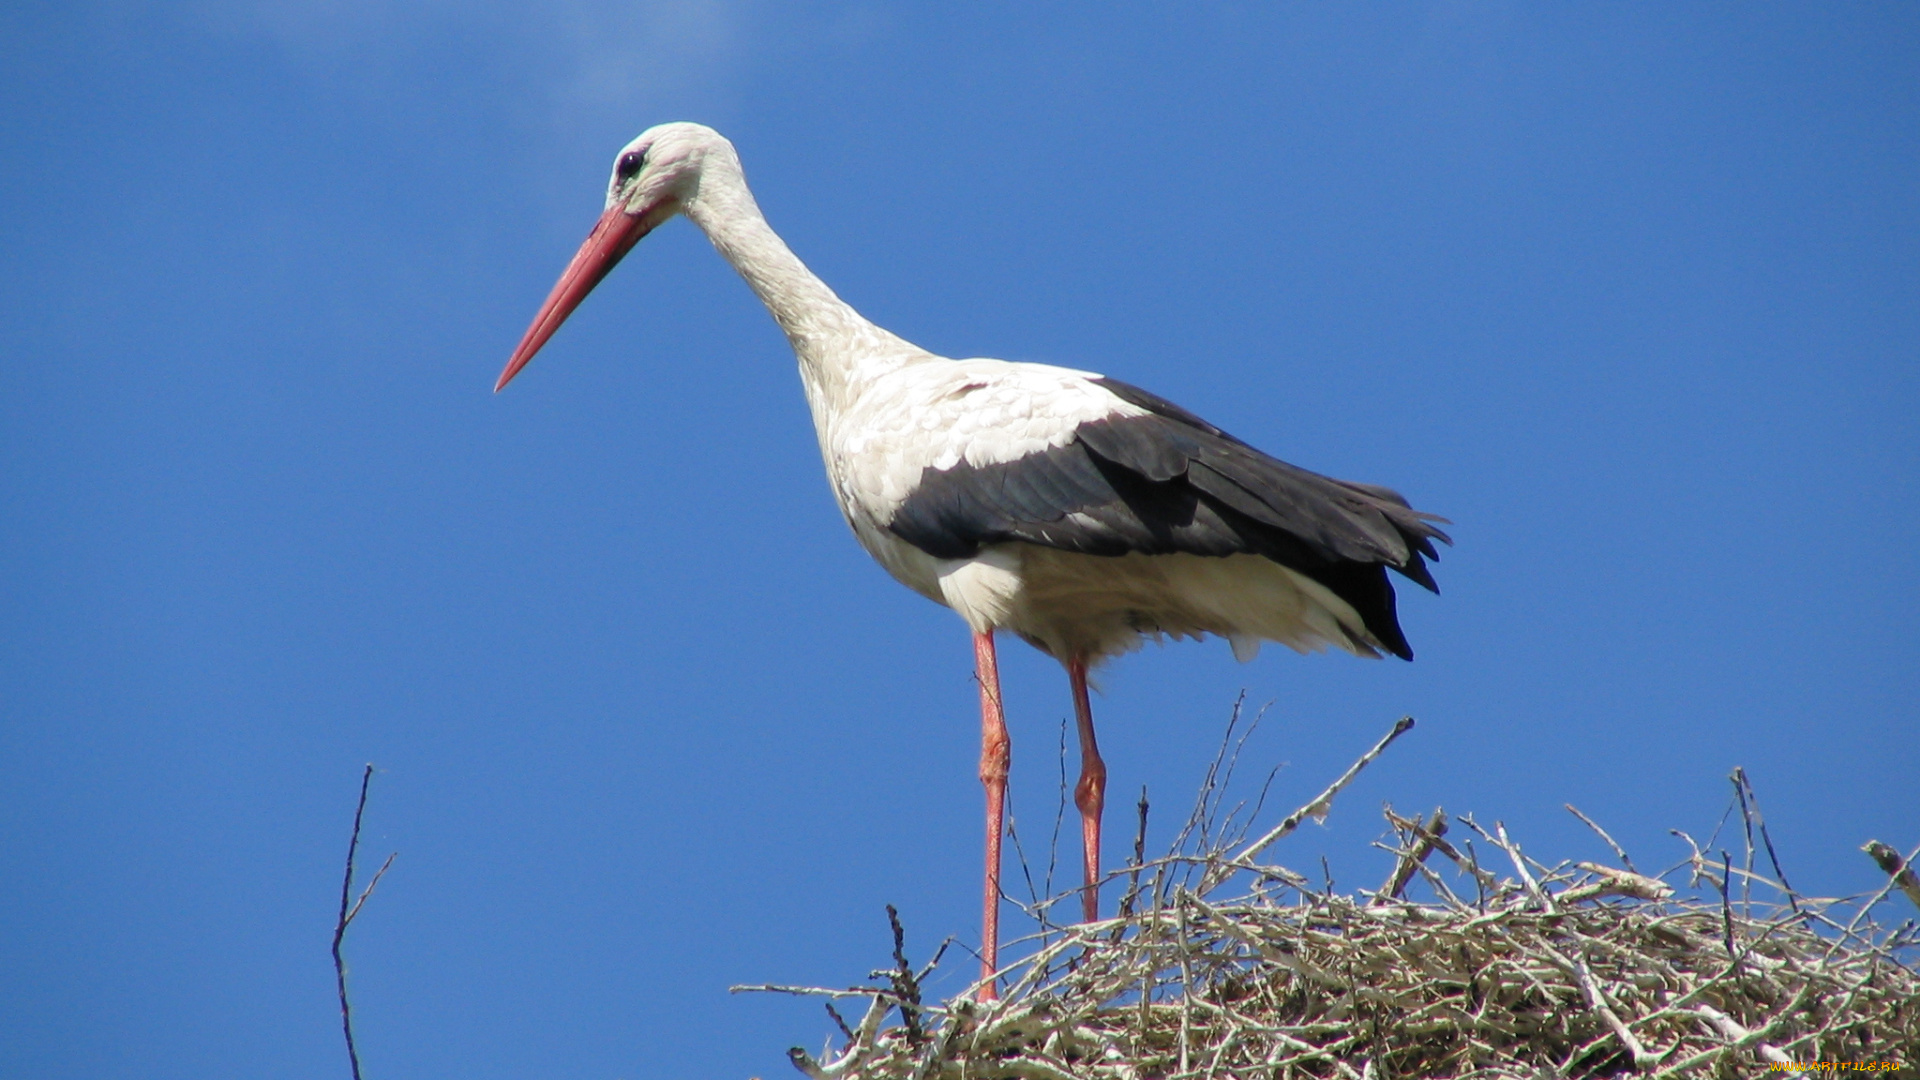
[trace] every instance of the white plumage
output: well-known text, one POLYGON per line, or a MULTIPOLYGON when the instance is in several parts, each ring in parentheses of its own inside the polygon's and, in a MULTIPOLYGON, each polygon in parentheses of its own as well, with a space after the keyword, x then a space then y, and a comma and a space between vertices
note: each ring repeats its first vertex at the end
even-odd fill
POLYGON ((1095 373, 1029 363, 937 357, 864 320, 805 267, 767 225, 746 185, 734 147, 710 128, 679 122, 652 128, 620 151, 604 213, 542 308, 495 386, 502 388, 541 347, 579 302, 645 234, 677 213, 693 219, 760 297, 793 345, 835 499, 862 546, 898 581, 959 613, 974 634, 984 716, 981 774, 988 796, 988 849, 982 970, 990 976, 997 962, 998 863, 1007 751, 993 634, 1008 629, 1062 661, 1072 682, 1080 737, 1086 916, 1097 913, 1099 822, 1105 781, 1086 693, 1087 669, 1152 637, 1225 637, 1244 661, 1268 639, 1305 653, 1335 646, 1362 656, 1412 655, 1397 624, 1387 568, 1432 588, 1425 564, 1443 534, 1390 490, 1325 478, 1271 458, 1163 399, 1095 373))

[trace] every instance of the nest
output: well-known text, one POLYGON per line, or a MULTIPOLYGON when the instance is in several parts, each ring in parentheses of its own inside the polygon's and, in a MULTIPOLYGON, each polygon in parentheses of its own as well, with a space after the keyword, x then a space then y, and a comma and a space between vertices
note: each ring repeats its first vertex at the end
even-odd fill
POLYGON ((1216 826, 1219 786, 1210 778, 1173 854, 1150 863, 1137 858, 1115 877, 1128 883, 1118 918, 1064 928, 1051 923, 1046 902, 1028 908, 1042 926, 1029 955, 998 974, 999 998, 984 1000, 984 983, 941 1005, 921 1001, 920 984, 934 967, 908 964, 897 917, 893 967, 874 973, 875 985, 840 989, 766 986, 737 988, 826 996, 843 1040, 819 1056, 791 1050, 794 1065, 815 1080, 963 1078, 1334 1077, 1449 1077, 1747 1076, 1762 1070, 1913 1068, 1920 1055, 1920 987, 1913 922, 1889 929, 1871 920, 1872 908, 1913 876, 1904 863, 1892 868, 1887 888, 1865 901, 1809 898, 1755 869, 1755 834, 1773 852, 1744 774, 1732 777, 1745 830, 1744 859, 1687 841, 1692 855, 1665 874, 1642 875, 1597 824, 1621 865, 1540 862, 1526 855, 1503 828, 1457 819, 1471 835, 1455 846, 1443 811, 1418 820, 1386 811, 1396 868, 1379 890, 1341 896, 1259 856, 1307 817, 1324 815, 1336 794, 1408 725, 1406 721, 1317 798, 1250 843, 1246 827, 1216 826), (863 1018, 849 1025, 830 1000, 867 998, 863 1018), (1452 865, 1446 874, 1427 865, 1436 852, 1452 865), (1416 879, 1426 882, 1419 901, 1405 895, 1416 879))

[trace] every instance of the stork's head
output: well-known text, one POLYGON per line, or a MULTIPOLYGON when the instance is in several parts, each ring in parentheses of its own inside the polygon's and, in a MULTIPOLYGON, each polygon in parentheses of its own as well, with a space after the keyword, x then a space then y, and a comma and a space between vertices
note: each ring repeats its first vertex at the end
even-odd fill
POLYGON ((646 234, 697 199, 703 170, 714 160, 739 168, 731 144, 712 129, 699 124, 679 122, 659 125, 641 134, 616 155, 603 213, 542 306, 496 383, 495 392, 504 387, 546 342, 580 302, 646 234))
POLYGON ((731 157, 731 144, 711 128, 694 123, 678 122, 651 127, 618 152, 609 180, 606 209, 621 207, 629 216, 646 217, 662 208, 674 212, 698 195, 701 173, 715 154, 731 157))

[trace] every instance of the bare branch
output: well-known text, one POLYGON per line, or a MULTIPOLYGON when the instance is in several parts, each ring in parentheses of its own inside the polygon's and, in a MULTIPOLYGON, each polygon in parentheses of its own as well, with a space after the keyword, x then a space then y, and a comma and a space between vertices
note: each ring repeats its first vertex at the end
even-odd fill
POLYGON ((1623 847, 1616 842, 1602 827, 1570 803, 1563 804, 1566 809, 1598 835, 1615 853, 1627 870, 1639 874, 1637 869, 1623 847))
MULTIPOLYGON (((1879 840, 1869 840, 1862 848, 1890 877, 1889 888, 1897 886, 1916 907, 1920 909, 1920 878, 1911 867, 1915 855, 1920 855, 1920 850, 1903 858, 1897 850, 1879 840)), ((1884 896, 1888 890, 1884 888, 1878 896, 1884 896)))
POLYGON ((352 895, 358 845, 374 766, 369 763, 364 768, 343 877, 340 911, 332 939, 332 952, 342 1024, 353 1080, 361 1080, 361 1071, 353 1029, 346 979, 346 968, 343 955, 344 938, 349 926, 395 859, 398 853, 390 854, 357 899, 352 895))
POLYGON ((1330 811, 1332 800, 1395 740, 1415 725, 1414 718, 1407 716, 1398 721, 1386 735, 1313 800, 1297 809, 1271 830, 1252 843, 1245 846, 1234 857, 1234 861, 1250 861, 1273 843, 1294 832, 1306 817, 1324 818, 1330 811))
POLYGON ((1426 825, 1422 826, 1417 819, 1401 819, 1396 816, 1389 805, 1385 811, 1387 817, 1397 828, 1415 838, 1412 847, 1399 858, 1392 873, 1375 898, 1375 902, 1385 902, 1399 897, 1418 868, 1436 848, 1436 841, 1446 833, 1448 826, 1444 810, 1437 807, 1426 825))

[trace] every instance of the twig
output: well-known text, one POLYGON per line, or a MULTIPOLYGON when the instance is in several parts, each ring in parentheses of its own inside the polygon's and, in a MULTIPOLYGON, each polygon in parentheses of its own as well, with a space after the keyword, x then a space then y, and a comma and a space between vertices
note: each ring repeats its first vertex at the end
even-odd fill
POLYGON ((893 952, 896 968, 887 974, 892 985, 901 1002, 900 1007, 908 1042, 916 1047, 926 1039, 920 1018, 921 1010, 921 993, 918 979, 904 952, 904 930, 895 907, 889 903, 886 908, 893 939, 893 952))
POLYGON ((1790 1063, 1791 1059, 1784 1053, 1764 1041, 1765 1029, 1751 1031, 1736 1022, 1726 1014, 1710 1006, 1702 1004, 1694 1007, 1693 1011, 1709 1024, 1731 1044, 1735 1046, 1753 1045, 1758 1053, 1767 1061, 1780 1064, 1790 1063))
POLYGON ((1137 807, 1138 821, 1129 876, 1129 887, 1118 908, 1121 919, 1131 915, 1140 890, 1140 875, 1144 862, 1144 850, 1149 808, 1147 789, 1143 784, 1137 807))
MULTIPOLYGON (((1196 985, 1192 974, 1188 932, 1186 920, 1187 906, 1183 901, 1185 897, 1176 897, 1175 913, 1183 987, 1191 988, 1196 985)), ((1195 995, 1190 991, 1181 995, 1181 1012, 1179 1024, 1179 1071, 1182 1075, 1189 1073, 1190 1049, 1192 1029, 1191 1021, 1195 995)))
POLYGON ((1387 817, 1395 826, 1416 837, 1414 845, 1397 860, 1394 870, 1373 901, 1380 904, 1399 897, 1418 867, 1436 848, 1436 841, 1446 833, 1448 826, 1443 808, 1436 808, 1424 827, 1417 819, 1400 819, 1388 805, 1385 811, 1387 817))
POLYGON ((1029 891, 1030 905, 1022 905, 1027 910, 1034 913, 1044 926, 1046 921, 1047 904, 1043 902, 1041 893, 1031 873, 1031 865, 1025 854, 1023 845, 1017 831, 1017 815, 1012 812, 1010 805, 1006 817, 1006 835, 1012 842, 1016 857, 1029 891))
MULTIPOLYGON (((1708 863, 1700 845, 1687 833, 1678 829, 1669 829, 1669 833, 1680 838, 1687 843, 1690 849, 1690 857, 1678 865, 1689 865, 1691 870, 1690 887, 1697 886, 1701 880, 1705 880, 1717 888, 1722 888, 1723 882, 1708 869, 1708 863)), ((1659 877, 1667 876, 1664 871, 1659 877)))
POLYGON ((1273 843, 1294 832, 1306 817, 1323 818, 1330 812, 1332 800, 1395 740, 1415 725, 1414 718, 1408 716, 1400 719, 1386 735, 1313 800, 1297 809, 1271 830, 1233 856, 1233 862, 1249 861, 1273 843))
POLYGON ((1563 804, 1566 809, 1598 835, 1615 853, 1627 870, 1637 874, 1639 873, 1624 848, 1619 844, 1598 824, 1570 803, 1563 804))
MULTIPOLYGON (((1862 848, 1890 877, 1890 886, 1897 886, 1916 907, 1920 909, 1920 876, 1916 875, 1911 865, 1913 856, 1903 858, 1897 850, 1879 840, 1869 840, 1862 848)), ((1879 895, 1884 896, 1886 889, 1879 895)))
POLYGON ((1573 976, 1592 1009, 1598 1014, 1628 1051, 1637 1069, 1646 1071, 1656 1066, 1665 1055, 1650 1053, 1621 1019, 1597 985, 1584 958, 1569 958, 1542 941, 1537 946, 1567 973, 1573 976))
POLYGON ((806 997, 849 998, 872 998, 877 996, 885 999, 891 1004, 898 1002, 890 992, 871 987, 826 988, 779 984, 733 984, 728 987, 728 993, 775 993, 806 997))
POLYGON ((1729 883, 1732 877, 1730 865, 1730 854, 1722 849, 1723 876, 1720 885, 1721 908, 1725 948, 1729 956, 1737 958, 1735 945, 1732 909, 1729 888, 1729 883))
POLYGON ((1057 756, 1059 769, 1059 779, 1056 810, 1049 846, 1049 855, 1044 886, 1046 895, 1053 896, 1053 882, 1057 864, 1060 835, 1064 817, 1064 808, 1068 801, 1069 787, 1067 768, 1066 718, 1062 716, 1059 727, 1057 756))
MULTIPOLYGON (((1463 852, 1438 833, 1429 833, 1422 837, 1431 843, 1434 850, 1447 857, 1460 869, 1474 878, 1478 887, 1480 906, 1484 907, 1486 887, 1496 884, 1494 875, 1480 867, 1475 857, 1471 854, 1471 841, 1466 841, 1467 851, 1463 852)), ((1417 822, 1410 822, 1415 828, 1419 827, 1417 822)))
POLYGON ((847 1043, 851 1044, 855 1038, 854 1033, 843 1017, 834 1006, 832 1000, 823 1002, 826 1011, 843 1035, 847 1043))
MULTIPOLYGON (((1221 801, 1230 787, 1240 758, 1246 744, 1258 730, 1271 705, 1270 701, 1267 706, 1262 706, 1241 733, 1233 748, 1219 782, 1215 806, 1216 813, 1221 801)), ((1216 842, 1210 846, 1225 846, 1232 841, 1226 841, 1227 831, 1235 817, 1245 806, 1243 801, 1235 807, 1221 823, 1214 835, 1216 842)), ((1240 701, 1244 701, 1244 689, 1240 696, 1240 701)))
POLYGON ((358 843, 374 765, 369 763, 365 767, 360 788, 343 879, 340 911, 332 941, 332 952, 344 1034, 353 1080, 361 1080, 361 1071, 352 1025, 343 954, 343 944, 346 931, 397 856, 397 852, 390 854, 357 899, 353 898, 353 883, 358 843))
POLYGON ((1213 816, 1218 809, 1216 793, 1223 787, 1222 767, 1230 769, 1228 762, 1230 752, 1237 761, 1238 749, 1233 740, 1233 735, 1242 717, 1245 695, 1244 688, 1235 700, 1220 744, 1203 777, 1200 790, 1188 819, 1174 843, 1176 849, 1183 847, 1189 838, 1197 834, 1199 847, 1203 849, 1215 846, 1209 843, 1213 816))
POLYGON ((1556 907, 1552 899, 1526 867, 1526 861, 1518 846, 1509 839, 1503 822, 1496 821, 1496 843, 1508 856, 1522 880, 1529 894, 1541 903, 1546 911, 1554 911, 1556 907))
POLYGON ((1277 763, 1270 770, 1262 785, 1252 810, 1236 834, 1229 840, 1225 840, 1222 846, 1231 846, 1243 842, 1246 833, 1254 820, 1257 820, 1279 771, 1283 766, 1277 763))
POLYGON ((1745 873, 1741 883, 1742 917, 1751 917, 1751 889, 1755 850, 1753 809, 1748 802, 1744 783, 1744 770, 1737 765, 1729 776, 1740 812, 1744 836, 1744 850, 1743 869, 1745 873))
POLYGON ((1663 882, 1634 873, 1587 862, 1579 862, 1575 867, 1597 876, 1597 881, 1564 890, 1555 897, 1558 903, 1567 904, 1603 896, 1628 896, 1647 901, 1662 901, 1672 896, 1674 890, 1663 882))
POLYGON ((1777 877, 1783 887, 1783 893, 1793 911, 1799 912, 1798 897, 1788 881, 1773 844, 1755 791, 1743 768, 1735 767, 1733 774, 1745 800, 1751 804, 1753 821, 1758 826, 1761 838, 1777 877))

